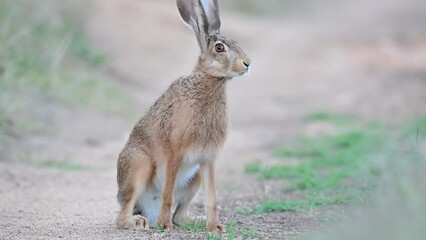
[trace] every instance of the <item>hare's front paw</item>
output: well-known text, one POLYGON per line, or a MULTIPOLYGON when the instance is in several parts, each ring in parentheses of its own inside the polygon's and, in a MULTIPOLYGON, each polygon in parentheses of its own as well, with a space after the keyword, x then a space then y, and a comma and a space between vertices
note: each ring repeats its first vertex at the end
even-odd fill
POLYGON ((159 220, 157 224, 159 228, 160 228, 166 231, 170 231, 173 230, 173 223, 170 221, 163 221, 159 220))
POLYGON ((225 232, 225 226, 220 223, 219 221, 214 221, 216 222, 210 222, 212 223, 207 222, 206 226, 207 226, 208 231, 213 232, 225 232))
POLYGON ((140 215, 135 215, 125 219, 117 222, 117 227, 119 228, 133 230, 140 231, 145 230, 149 230, 149 220, 144 217, 140 215))
POLYGON ((173 230, 173 224, 171 222, 161 223, 159 221, 158 225, 160 228, 166 231, 170 231, 173 230))

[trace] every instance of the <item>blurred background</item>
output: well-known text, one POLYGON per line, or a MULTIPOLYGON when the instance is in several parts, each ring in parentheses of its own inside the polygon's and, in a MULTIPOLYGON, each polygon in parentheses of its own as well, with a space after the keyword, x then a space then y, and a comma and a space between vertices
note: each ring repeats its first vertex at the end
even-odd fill
MULTIPOLYGON (((242 239, 284 239, 336 225, 340 220, 352 219, 348 224, 357 226, 359 236, 344 224, 324 239, 356 239, 421 239, 425 222, 418 213, 425 210, 426 185, 419 169, 425 170, 426 106, 426 2, 419 0, 398 1, 394 0, 322 0, 222 0, 222 34, 237 41, 253 61, 249 75, 228 82, 229 120, 229 135, 222 154, 217 160, 217 188, 222 221, 242 239), (372 230, 366 220, 383 223, 372 230), (388 235, 379 235, 384 229, 389 230, 388 235)), ((159 238, 216 238, 189 227, 173 233, 137 233, 118 231, 114 228, 114 218, 117 213, 115 167, 117 157, 135 123, 173 80, 192 72, 199 52, 194 35, 181 21, 173 0, 94 0, 87 1, 21 0, 0 0, 0 238, 9 239, 50 238, 83 239, 144 237, 159 238)), ((198 195, 192 211, 194 215, 203 215, 202 194, 198 195)), ((232 239, 229 234, 221 237, 232 239)))

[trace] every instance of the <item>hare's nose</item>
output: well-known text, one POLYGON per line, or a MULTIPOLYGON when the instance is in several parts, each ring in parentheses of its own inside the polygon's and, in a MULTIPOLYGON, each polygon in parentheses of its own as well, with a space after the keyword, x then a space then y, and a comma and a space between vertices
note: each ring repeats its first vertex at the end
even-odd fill
POLYGON ((242 61, 244 62, 243 63, 246 68, 248 68, 250 65, 250 59, 246 59, 242 61))

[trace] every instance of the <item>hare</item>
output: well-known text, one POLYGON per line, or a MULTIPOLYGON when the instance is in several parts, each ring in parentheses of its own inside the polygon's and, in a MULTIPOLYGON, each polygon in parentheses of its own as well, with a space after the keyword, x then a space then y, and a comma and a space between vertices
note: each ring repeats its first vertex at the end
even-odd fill
POLYGON ((138 122, 135 126, 118 158, 117 166, 118 198, 121 208, 116 224, 119 229, 144 230, 157 226, 170 230, 176 225, 184 224, 189 221, 188 211, 191 201, 202 183, 205 190, 206 227, 210 231, 223 231, 224 227, 218 220, 215 188, 214 161, 217 154, 224 142, 227 130, 227 119, 225 86, 228 80, 245 74, 249 70, 250 60, 236 42, 220 35, 220 27, 219 8, 217 0, 177 0, 177 7, 184 22, 190 26, 195 33, 201 52, 196 67, 190 76, 180 78, 171 84, 167 90, 138 122))

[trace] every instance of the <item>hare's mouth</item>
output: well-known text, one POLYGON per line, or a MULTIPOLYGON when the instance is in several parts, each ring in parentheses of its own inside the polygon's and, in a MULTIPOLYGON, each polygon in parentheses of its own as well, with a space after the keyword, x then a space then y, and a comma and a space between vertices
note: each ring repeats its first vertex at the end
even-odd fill
POLYGON ((247 68, 242 68, 244 69, 239 69, 235 71, 230 72, 229 75, 231 77, 239 77, 244 75, 248 73, 249 71, 249 69, 247 68))
POLYGON ((250 66, 249 68, 250 65, 244 62, 244 67, 241 72, 242 72, 242 75, 247 74, 250 70, 250 66))
POLYGON ((241 76, 248 73, 249 69, 250 68, 247 68, 243 70, 239 73, 239 76, 241 76))

